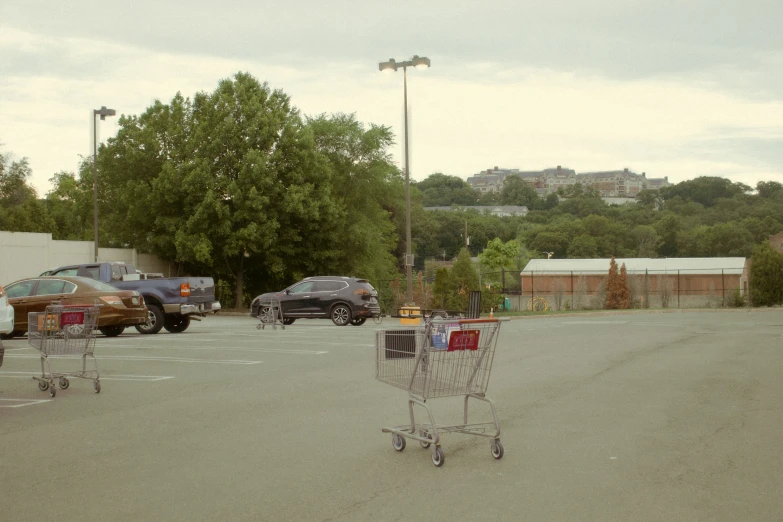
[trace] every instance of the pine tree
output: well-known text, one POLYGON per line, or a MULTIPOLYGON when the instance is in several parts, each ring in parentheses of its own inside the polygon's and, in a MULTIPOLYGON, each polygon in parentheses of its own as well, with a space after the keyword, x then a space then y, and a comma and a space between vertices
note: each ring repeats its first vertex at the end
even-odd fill
POLYGON ((620 297, 620 308, 625 309, 631 309, 631 298, 630 287, 627 276, 627 272, 626 267, 624 262, 620 269, 619 281, 620 297))
POLYGON ((621 294, 622 294, 620 278, 617 265, 614 257, 612 255, 606 283, 606 296, 605 309, 618 309, 622 308, 621 294))

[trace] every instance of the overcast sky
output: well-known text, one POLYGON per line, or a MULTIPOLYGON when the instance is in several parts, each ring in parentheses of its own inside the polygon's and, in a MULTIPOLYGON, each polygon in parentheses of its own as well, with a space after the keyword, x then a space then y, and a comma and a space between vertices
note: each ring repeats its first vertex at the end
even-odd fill
MULTIPOLYGON (((48 180, 59 170, 75 171, 81 156, 92 154, 92 110, 105 105, 122 114, 140 114, 157 99, 167 103, 178 91, 187 96, 215 89, 219 80, 243 70, 287 93, 303 114, 354 112, 360 121, 389 125, 398 137, 393 156, 402 158, 403 73, 379 73, 377 62, 420 55, 432 59, 432 69, 409 71, 411 177, 420 180, 437 171, 464 178, 494 166, 535 170, 561 165, 580 172, 626 169, 675 182, 710 174, 753 185, 762 179, 783 182, 783 8, 781 0, 486 0, 482 2, 427 1, 216 1, 0 0, 0 141, 15 158, 28 157, 34 173, 32 182, 42 196, 50 189, 48 180)), ((98 122, 99 142, 117 133, 116 117, 98 122)))

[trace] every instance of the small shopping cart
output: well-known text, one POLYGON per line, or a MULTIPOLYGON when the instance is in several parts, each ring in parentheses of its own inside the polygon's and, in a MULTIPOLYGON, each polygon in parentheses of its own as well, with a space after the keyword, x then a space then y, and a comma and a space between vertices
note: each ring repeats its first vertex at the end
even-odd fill
POLYGON ((485 396, 493 362, 501 320, 494 318, 480 319, 432 320, 421 327, 413 329, 379 330, 376 335, 376 378, 380 381, 409 392, 410 425, 382 428, 383 432, 392 434, 392 444, 395 450, 404 451, 407 439, 418 440, 424 449, 432 446, 431 457, 434 465, 440 467, 444 462, 444 455, 440 445, 440 433, 458 433, 491 438, 491 455, 497 460, 503 457, 504 449, 500 439, 500 429, 493 401, 485 396), (437 425, 427 399, 464 396, 464 410, 463 423, 456 425, 437 425), (493 422, 470 424, 468 418, 468 403, 470 398, 489 403, 493 422), (415 423, 414 405, 422 407, 429 417, 429 424, 415 423))
POLYGON ((46 307, 45 312, 32 312, 28 314, 28 343, 40 351, 41 363, 41 377, 34 376, 41 391, 49 390, 50 396, 55 398, 56 392, 55 382, 64 390, 70 386, 69 378, 92 379, 95 392, 100 394, 101 386, 97 362, 94 354, 96 329, 99 310, 98 306, 51 305, 46 307), (81 371, 53 372, 50 365, 51 356, 78 356, 82 358, 81 371), (88 369, 88 358, 93 362, 89 365, 94 369, 88 369))
POLYGON ((283 314, 282 306, 280 298, 276 296, 272 296, 268 298, 261 299, 259 303, 259 309, 258 318, 260 322, 256 327, 258 329, 264 329, 266 325, 271 325, 273 329, 276 329, 278 325, 283 329, 285 329, 285 320, 283 314))

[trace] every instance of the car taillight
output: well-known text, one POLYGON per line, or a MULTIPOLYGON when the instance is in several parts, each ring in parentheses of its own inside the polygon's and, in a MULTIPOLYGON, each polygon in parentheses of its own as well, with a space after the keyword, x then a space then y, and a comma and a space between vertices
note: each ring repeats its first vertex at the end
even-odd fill
POLYGON ((185 297, 190 296, 191 294, 189 283, 181 283, 180 286, 180 296, 185 297))

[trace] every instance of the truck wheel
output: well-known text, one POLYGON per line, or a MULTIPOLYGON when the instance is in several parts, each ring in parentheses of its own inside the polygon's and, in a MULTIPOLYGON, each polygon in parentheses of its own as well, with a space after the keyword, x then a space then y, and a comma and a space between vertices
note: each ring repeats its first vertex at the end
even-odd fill
POLYGON ((180 333, 185 331, 189 327, 190 321, 190 316, 183 316, 179 314, 171 314, 165 316, 163 325, 165 329, 171 333, 180 333))
POLYGON ((124 332, 125 326, 117 325, 108 326, 99 328, 100 332, 107 337, 114 337, 118 336, 124 332))
POLYGON ((164 327, 164 317, 162 312, 159 307, 160 306, 148 304, 147 306, 148 310, 148 319, 147 323, 134 326, 138 332, 144 334, 156 334, 164 327))

